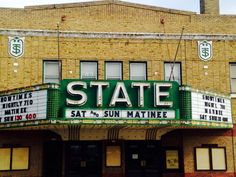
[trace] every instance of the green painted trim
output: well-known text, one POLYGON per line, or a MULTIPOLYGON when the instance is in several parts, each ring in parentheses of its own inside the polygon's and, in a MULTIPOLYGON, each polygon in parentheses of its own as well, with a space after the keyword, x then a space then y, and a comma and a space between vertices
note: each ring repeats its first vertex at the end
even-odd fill
POLYGON ((192 112, 191 97, 191 92, 189 91, 185 91, 181 90, 179 91, 180 97, 180 115, 181 119, 187 120, 191 120, 192 118, 192 112))
POLYGON ((8 90, 0 92, 0 96, 5 96, 13 94, 22 93, 30 91, 44 90, 47 89, 55 89, 59 90, 60 86, 59 84, 53 83, 45 83, 47 84, 33 85, 35 86, 23 87, 19 88, 10 90, 8 90))
POLYGON ((49 119, 57 117, 59 117, 59 111, 60 95, 60 90, 52 89, 48 89, 48 93, 47 96, 48 94, 47 103, 47 118, 49 119))

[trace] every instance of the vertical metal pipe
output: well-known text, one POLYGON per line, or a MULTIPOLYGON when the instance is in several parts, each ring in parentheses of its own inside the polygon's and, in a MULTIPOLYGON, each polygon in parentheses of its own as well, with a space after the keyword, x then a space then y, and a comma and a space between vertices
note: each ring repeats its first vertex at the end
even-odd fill
POLYGON ((169 81, 172 79, 170 78, 175 76, 172 76, 173 74, 174 67, 176 60, 180 45, 183 35, 184 27, 182 27, 181 35, 178 43, 175 55, 174 60, 171 66, 171 72, 169 77, 169 81))

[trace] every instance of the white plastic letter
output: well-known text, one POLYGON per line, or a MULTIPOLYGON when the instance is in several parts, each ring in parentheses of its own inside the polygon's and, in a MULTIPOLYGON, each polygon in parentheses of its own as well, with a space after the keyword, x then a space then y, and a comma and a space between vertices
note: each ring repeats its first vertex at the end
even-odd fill
POLYGON ((110 102, 109 106, 113 107, 115 106, 117 102, 123 103, 127 103, 125 104, 129 107, 132 107, 132 105, 126 89, 124 83, 120 82, 117 82, 112 98, 110 102), (123 97, 121 98, 119 98, 120 93, 121 93, 123 97))
POLYGON ((159 88, 171 88, 172 86, 172 84, 170 83, 155 83, 154 86, 154 105, 155 107, 160 106, 172 107, 173 103, 172 101, 162 101, 161 102, 160 97, 169 97, 169 92, 161 92, 161 89, 159 88))
POLYGON ((77 86, 81 86, 86 89, 87 88, 87 84, 85 82, 79 81, 73 81, 75 82, 70 82, 67 86, 67 91, 70 95, 75 96, 79 96, 82 98, 78 100, 72 100, 68 98, 66 100, 67 105, 75 105, 80 106, 84 105, 87 101, 87 97, 86 93, 80 90, 74 90, 74 87, 77 86))
POLYGON ((109 83, 107 82, 99 82, 91 81, 90 86, 90 87, 97 86, 97 104, 96 102, 97 106, 98 107, 102 107, 103 105, 103 95, 102 88, 105 87, 109 86, 109 83))
POLYGON ((139 88, 138 97, 138 106, 140 107, 144 107, 144 89, 145 87, 150 88, 150 84, 148 83, 134 82, 132 84, 132 89, 134 87, 138 87, 139 88))

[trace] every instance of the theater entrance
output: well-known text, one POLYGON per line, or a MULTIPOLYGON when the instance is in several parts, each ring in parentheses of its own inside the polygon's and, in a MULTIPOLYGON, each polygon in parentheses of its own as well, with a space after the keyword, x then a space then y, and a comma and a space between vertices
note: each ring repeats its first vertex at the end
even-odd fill
POLYGON ((161 177, 162 169, 161 160, 162 158, 160 142, 158 141, 125 141, 113 143, 102 141, 71 141, 65 143, 66 177, 103 177, 112 176, 119 177, 117 176, 128 177, 161 177))
POLYGON ((161 153, 160 142, 158 141, 128 141, 126 142, 125 143, 125 176, 128 177, 160 177, 161 175, 161 153))
POLYGON ((78 141, 76 142, 67 142, 66 145, 66 177, 101 177, 102 175, 102 144, 101 142, 93 141, 78 141))

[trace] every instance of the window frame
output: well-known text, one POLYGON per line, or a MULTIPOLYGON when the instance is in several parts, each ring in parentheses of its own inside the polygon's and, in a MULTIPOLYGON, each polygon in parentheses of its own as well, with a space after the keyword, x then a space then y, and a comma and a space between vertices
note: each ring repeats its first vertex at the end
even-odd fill
POLYGON ((0 172, 4 172, 17 171, 26 171, 30 170, 30 163, 31 157, 30 159, 31 150, 30 146, 2 146, 4 147, 0 147, 0 149, 10 149, 10 163, 9 170, 0 170, 0 172), (15 148, 27 148, 28 150, 28 161, 27 168, 23 169, 14 169, 12 168, 13 160, 13 149, 17 149, 15 148))
POLYGON ((42 75, 43 79, 43 83, 52 83, 50 82, 45 82, 46 78, 45 80, 46 76, 45 78, 45 63, 48 62, 54 63, 58 62, 59 66, 58 64, 59 74, 58 72, 59 80, 59 84, 62 79, 62 64, 61 60, 43 60, 43 77, 42 75))
POLYGON ((105 80, 123 80, 123 62, 121 61, 105 61, 105 80), (107 74, 107 64, 110 63, 119 63, 120 64, 120 68, 121 76, 119 79, 108 79, 107 74))
POLYGON ((201 145, 203 146, 194 147, 194 161, 195 171, 227 171, 227 162, 226 147, 218 147, 218 145, 201 145), (201 148, 208 149, 209 157, 209 169, 198 169, 197 164, 197 151, 195 151, 199 148, 200 150, 201 148), (213 166, 213 158, 212 149, 223 149, 224 151, 225 169, 214 169, 213 166))
POLYGON ((166 66, 165 68, 166 65, 165 64, 170 64, 171 67, 171 64, 179 64, 180 72, 179 70, 180 78, 179 76, 180 80, 179 86, 180 85, 182 85, 182 64, 183 63, 179 62, 165 61, 164 63, 164 80, 167 80, 165 79, 166 77, 165 73, 166 75, 166 66))
POLYGON ((235 99, 236 97, 236 90, 234 91, 232 91, 232 80, 235 80, 236 82, 236 74, 233 78, 231 75, 231 68, 233 65, 236 69, 236 62, 230 62, 229 64, 229 68, 230 82, 230 90, 231 96, 232 94, 235 99))
POLYGON ((81 60, 80 63, 80 79, 85 80, 98 80, 98 61, 93 61, 81 60), (86 78, 82 78, 82 63, 96 63, 96 67, 97 71, 96 72, 96 79, 86 78))
MULTIPOLYGON (((131 64, 145 64, 145 81, 149 80, 148 79, 148 73, 147 69, 148 67, 148 63, 145 61, 130 61, 129 64, 129 79, 132 80, 137 80, 135 79, 131 79, 131 64)), ((139 78, 137 81, 140 80, 139 78)), ((142 79, 141 81, 143 81, 142 79)))

